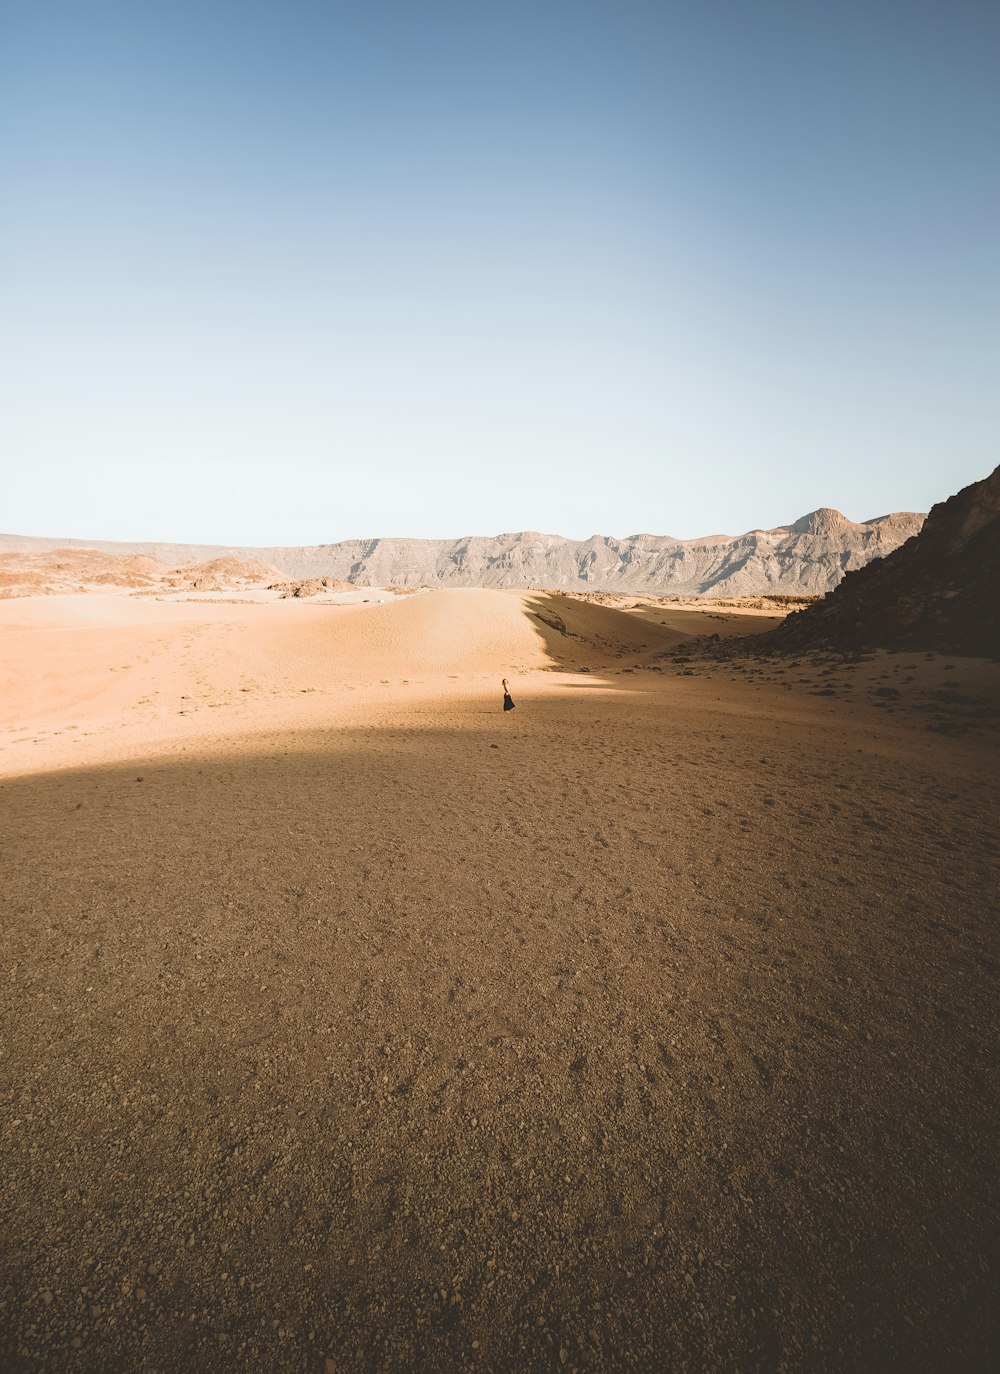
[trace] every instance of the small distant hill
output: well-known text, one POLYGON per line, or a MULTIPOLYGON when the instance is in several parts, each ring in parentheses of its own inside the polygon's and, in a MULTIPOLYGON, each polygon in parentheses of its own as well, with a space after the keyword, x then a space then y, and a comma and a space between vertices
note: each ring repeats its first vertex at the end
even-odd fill
POLYGON ((922 528, 922 513, 895 513, 856 523, 830 508, 821 508, 788 525, 751 531, 740 536, 716 535, 685 541, 665 535, 638 534, 622 538, 596 535, 582 542, 531 531, 451 540, 365 539, 313 546, 259 548, 43 539, 0 534, 0 550, 42 551, 58 546, 97 549, 120 555, 145 555, 171 566, 198 562, 209 568, 222 559, 264 562, 272 568, 272 581, 331 578, 357 587, 488 587, 500 589, 544 589, 688 596, 824 595, 848 573, 892 552, 922 528))
POLYGON ((1000 466, 992 474, 932 508, 920 532, 882 560, 848 573, 838 587, 817 604, 791 615, 769 637, 776 647, 792 650, 823 646, 849 651, 862 648, 919 649, 1000 659, 1000 466))
POLYGON ((270 585, 268 590, 280 592, 280 599, 307 598, 324 593, 352 591, 350 584, 331 577, 323 577, 313 579, 285 581, 270 585))

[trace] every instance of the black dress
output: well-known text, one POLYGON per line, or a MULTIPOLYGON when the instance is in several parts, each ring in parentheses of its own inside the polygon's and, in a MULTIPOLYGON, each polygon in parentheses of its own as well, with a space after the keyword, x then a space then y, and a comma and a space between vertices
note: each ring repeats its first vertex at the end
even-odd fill
POLYGON ((506 712, 515 709, 515 704, 509 692, 505 691, 503 702, 503 710, 506 712))

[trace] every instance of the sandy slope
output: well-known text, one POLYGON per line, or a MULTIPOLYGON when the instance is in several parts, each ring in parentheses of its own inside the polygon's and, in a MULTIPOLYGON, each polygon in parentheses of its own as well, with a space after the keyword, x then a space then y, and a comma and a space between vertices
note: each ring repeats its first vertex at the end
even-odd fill
MULTIPOLYGON (((498 678, 556 666, 593 668, 615 662, 624 651, 639 657, 674 646, 684 635, 668 626, 643 624, 617 610, 543 594, 455 589, 371 605, 349 606, 197 604, 106 596, 25 598, 0 606, 0 676, 9 685, 0 708, 0 734, 42 745, 41 731, 111 732, 106 747, 114 758, 125 736, 144 749, 151 737, 191 736, 182 719, 206 708, 237 715, 241 728, 252 730, 276 725, 274 696, 390 686, 430 675, 497 686, 498 678)), ((66 744, 24 760, 6 758, 5 767, 37 769, 46 759, 64 757, 66 744)), ((193 733, 199 738, 216 727, 200 719, 193 733)), ((103 756, 89 748, 87 758, 103 756)))
POLYGON ((946 681, 997 698, 996 665, 881 659, 855 666, 707 664, 677 651, 697 627, 720 633, 738 623, 664 617, 533 594, 449 590, 379 606, 198 606, 93 596, 0 605, 3 1061, 0 1067, 0 1338, 7 1368, 361 1370, 986 1368, 994 1357, 996 1057, 997 745, 985 716, 927 716, 915 694, 946 681), (508 675, 519 708, 501 715, 498 678, 508 675))

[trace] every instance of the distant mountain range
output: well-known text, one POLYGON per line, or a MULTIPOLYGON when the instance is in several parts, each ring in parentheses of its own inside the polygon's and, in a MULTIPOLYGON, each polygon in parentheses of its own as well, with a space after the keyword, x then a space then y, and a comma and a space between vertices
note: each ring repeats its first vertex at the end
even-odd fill
POLYGON ((224 557, 261 560, 292 578, 332 577, 360 586, 486 586, 498 588, 533 588, 716 597, 759 595, 768 593, 822 595, 837 585, 846 574, 890 553, 922 529, 924 514, 894 513, 856 524, 834 509, 821 508, 784 527, 754 530, 740 536, 714 535, 688 541, 645 533, 622 538, 595 536, 583 541, 531 532, 441 540, 374 538, 303 547, 212 546, 0 535, 0 552, 27 552, 79 548, 150 557, 172 566, 224 557))

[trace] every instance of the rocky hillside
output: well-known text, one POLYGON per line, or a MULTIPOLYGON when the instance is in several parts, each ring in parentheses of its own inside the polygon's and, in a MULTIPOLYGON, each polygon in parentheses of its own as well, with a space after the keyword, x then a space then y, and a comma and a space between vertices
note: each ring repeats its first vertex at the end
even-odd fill
POLYGON ((901 512, 854 524, 837 511, 823 508, 789 525, 735 536, 717 535, 688 541, 645 533, 623 538, 596 536, 584 541, 528 532, 447 540, 369 539, 314 546, 259 548, 47 539, 0 535, 0 551, 35 551, 70 547, 98 549, 121 555, 144 555, 170 565, 228 557, 261 560, 291 579, 334 578, 359 586, 486 586, 500 588, 541 588, 716 597, 757 595, 769 593, 823 595, 837 585, 845 573, 890 553, 921 528, 923 515, 901 512))
POLYGON ((838 587, 820 602, 789 617, 771 636, 775 646, 792 650, 823 646, 849 650, 871 647, 926 650, 1000 658, 1000 466, 992 474, 932 508, 920 533, 881 561, 848 573, 838 587))
POLYGON ((107 551, 111 547, 67 547, 62 543, 50 551, 40 548, 46 541, 33 541, 33 551, 14 550, 0 551, 0 599, 39 595, 76 594, 126 588, 153 593, 189 591, 226 591, 267 584, 280 576, 278 570, 257 560, 220 557, 204 562, 172 567, 146 555, 107 551))
POLYGON ((160 586, 162 576, 167 570, 153 559, 140 555, 112 555, 90 548, 66 547, 61 544, 49 552, 36 547, 30 552, 8 550, 0 552, 0 598, 55 594, 72 594, 116 588, 147 589, 160 586))

